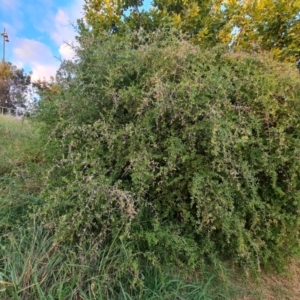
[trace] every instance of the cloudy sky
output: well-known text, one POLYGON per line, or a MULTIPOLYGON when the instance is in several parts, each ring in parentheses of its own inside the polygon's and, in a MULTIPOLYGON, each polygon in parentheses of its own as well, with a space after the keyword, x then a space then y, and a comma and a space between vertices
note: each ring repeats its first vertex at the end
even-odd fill
MULTIPOLYGON (((6 45, 6 60, 11 62, 19 67, 24 68, 27 72, 32 71, 32 79, 35 80, 42 78, 48 79, 54 75, 60 64, 59 59, 71 59, 73 55, 72 49, 65 44, 74 42, 75 31, 72 24, 76 24, 76 20, 82 17, 84 0, 0 0, 0 29, 2 33, 5 28, 10 40, 6 45)), ((146 6, 149 6, 150 0, 144 0, 146 6)), ((2 57, 2 39, 1 41, 1 59, 2 57)))

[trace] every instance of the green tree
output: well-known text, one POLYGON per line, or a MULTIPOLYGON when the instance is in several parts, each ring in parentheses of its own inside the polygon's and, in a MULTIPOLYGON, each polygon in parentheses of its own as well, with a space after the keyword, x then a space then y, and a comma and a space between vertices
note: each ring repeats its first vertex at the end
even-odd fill
POLYGON ((8 81, 11 75, 11 73, 10 66, 2 61, 0 64, 0 106, 4 106, 9 102, 9 86, 8 81))
POLYGON ((300 20, 299 16, 300 10, 300 0, 289 1, 283 0, 161 0, 154 0, 152 8, 147 12, 137 10, 143 1, 101 0, 86 0, 85 15, 87 23, 96 31, 102 30, 121 31, 127 26, 132 29, 142 29, 148 31, 152 31, 166 24, 173 26, 188 34, 187 36, 195 43, 210 46, 222 43, 229 45, 234 49, 249 51, 258 50, 271 51, 275 58, 292 62, 297 62, 300 57, 300 20))
POLYGON ((244 1, 238 0, 231 0, 227 1, 223 1, 223 10, 222 14, 227 17, 227 25, 226 29, 221 31, 220 35, 225 37, 226 42, 230 39, 234 49, 247 51, 260 50, 270 51, 275 58, 292 62, 297 62, 300 57, 300 0, 289 1, 285 0, 248 0, 244 1))
POLYGON ((85 18, 87 22, 95 31, 102 30, 119 30, 127 26, 133 29, 155 30, 159 27, 165 24, 170 23, 183 30, 192 34, 202 29, 206 20, 212 5, 211 0, 199 0, 195 1, 185 0, 172 0, 168 1, 164 0, 157 0, 153 1, 153 7, 148 11, 139 11, 139 7, 145 2, 141 0, 86 0, 85 8, 85 18))
POLYGON ((10 63, 2 62, 0 64, 0 106, 2 106, 10 108, 14 108, 18 106, 24 106, 29 92, 29 87, 31 83, 31 76, 25 73, 23 69, 20 69, 10 63))
POLYGON ((143 4, 143 0, 85 0, 84 11, 85 9, 85 18, 88 24, 91 25, 94 31, 105 30, 112 31, 114 32, 119 30, 123 27, 124 23, 125 12, 131 9, 131 14, 138 14, 139 12, 138 8, 143 4))

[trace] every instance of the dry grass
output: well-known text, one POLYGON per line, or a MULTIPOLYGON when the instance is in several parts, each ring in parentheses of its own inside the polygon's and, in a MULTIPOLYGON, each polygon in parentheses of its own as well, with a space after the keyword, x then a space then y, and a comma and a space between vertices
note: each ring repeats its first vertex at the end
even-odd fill
POLYGON ((300 300, 300 259, 291 259, 289 266, 286 273, 280 274, 276 274, 266 273, 261 275, 260 279, 256 281, 245 278, 239 278, 236 283, 240 291, 243 296, 236 297, 235 300, 300 300))

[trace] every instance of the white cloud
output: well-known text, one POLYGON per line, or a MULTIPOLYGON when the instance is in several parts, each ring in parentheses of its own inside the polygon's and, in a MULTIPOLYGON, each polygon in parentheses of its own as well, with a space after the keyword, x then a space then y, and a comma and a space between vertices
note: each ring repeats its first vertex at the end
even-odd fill
POLYGON ((84 4, 84 0, 78 0, 73 2, 68 6, 62 7, 58 7, 54 14, 48 13, 42 24, 40 22, 38 29, 42 32, 46 32, 53 41, 57 45, 57 49, 62 59, 72 59, 75 53, 67 44, 71 45, 76 44, 75 37, 75 31, 74 26, 77 20, 82 17, 83 6, 84 4))
POLYGON ((59 9, 56 14, 54 20, 54 26, 51 27, 50 35, 57 45, 61 46, 62 43, 66 42, 70 42, 74 39, 74 35, 75 33, 70 23, 68 15, 64 10, 60 9, 59 9))
POLYGON ((56 71, 59 67, 60 63, 54 56, 59 54, 62 59, 72 59, 75 53, 66 43, 71 44, 75 43, 75 31, 71 23, 76 24, 76 20, 82 16, 84 0, 71 0, 69 5, 63 7, 59 4, 59 0, 0 0, 0 5, 2 12, 0 15, 5 16, 0 24, 5 27, 9 35, 10 41, 7 46, 7 53, 6 58, 19 67, 33 72, 32 79, 34 80, 46 78, 47 80, 51 76, 55 76, 56 71), (35 28, 40 34, 30 38, 25 38, 26 32, 30 33, 31 28, 35 28), (53 42, 46 43, 50 38, 53 42), (55 1, 59 5, 55 7, 55 1))
POLYGON ((36 81, 39 79, 44 79, 49 80, 51 76, 54 76, 55 75, 58 68, 58 65, 52 64, 41 64, 37 62, 36 62, 32 64, 32 75, 31 77, 32 81, 36 81))
POLYGON ((73 25, 77 20, 82 17, 82 13, 84 2, 84 0, 78 0, 70 6, 66 8, 59 8, 55 16, 55 21, 51 31, 50 30, 50 35, 55 42, 59 47, 59 52, 63 59, 73 59, 75 52, 66 44, 76 44, 75 39, 75 31, 73 25))
POLYGON ((66 25, 65 26, 69 25, 69 23, 68 18, 69 18, 67 14, 64 10, 60 9, 59 9, 55 17, 56 24, 57 23, 58 23, 62 25, 66 25))
POLYGON ((14 54, 19 58, 24 59, 28 61, 33 61, 40 58, 43 58, 52 56, 52 53, 48 47, 44 44, 35 40, 33 40, 25 38, 21 38, 18 42, 18 46, 13 49, 14 54))
POLYGON ((32 71, 32 80, 36 80, 45 78, 48 79, 52 76, 54 76, 59 66, 59 62, 53 55, 51 51, 48 46, 38 41, 24 38, 21 38, 16 41, 17 46, 13 50, 14 57, 19 66, 23 66, 28 65, 32 71))
POLYGON ((74 58, 75 54, 75 53, 71 46, 70 46, 66 44, 62 44, 59 49, 59 53, 61 54, 62 58, 66 59, 67 60, 72 60, 74 58))

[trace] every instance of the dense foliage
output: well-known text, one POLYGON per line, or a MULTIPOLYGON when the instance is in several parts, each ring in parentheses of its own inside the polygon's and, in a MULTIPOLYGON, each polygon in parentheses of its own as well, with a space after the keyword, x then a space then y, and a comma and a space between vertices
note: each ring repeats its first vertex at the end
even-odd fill
POLYGON ((41 136, 39 131, 30 120, 21 120, 13 117, 0 115, 0 135, 2 139, 0 145, 0 300, 18 300, 55 299, 59 300, 72 299, 90 300, 95 299, 121 299, 134 300, 175 299, 179 298, 190 299, 217 299, 221 294, 223 300, 225 296, 233 293, 227 293, 224 282, 220 283, 211 272, 201 272, 201 279, 197 276, 187 282, 184 277, 180 277, 175 274, 170 274, 169 270, 161 270, 149 264, 144 266, 143 270, 133 287, 132 283, 132 276, 123 276, 120 281, 120 274, 131 271, 132 257, 128 255, 126 243, 121 243, 118 239, 106 245, 96 252, 92 243, 80 248, 76 245, 64 245, 58 244, 53 235, 40 224, 39 218, 30 218, 33 206, 40 205, 39 194, 44 182, 44 172, 47 168, 47 160, 44 156, 41 136))
POLYGON ((138 35, 120 37, 102 34, 95 38, 88 35, 82 38, 77 61, 63 65, 59 72, 57 93, 46 92, 40 106, 40 119, 48 136, 47 146, 54 154, 54 163, 49 172, 41 196, 43 203, 38 214, 46 227, 54 232, 58 242, 74 243, 82 248, 88 241, 96 251, 116 240, 127 245, 127 257, 132 257, 128 265, 114 269, 123 275, 137 277, 142 257, 154 264, 159 263, 195 268, 206 258, 213 260, 220 257, 256 268, 271 263, 277 266, 290 254, 299 249, 299 158, 300 144, 299 139, 300 87, 299 76, 292 66, 275 62, 266 54, 231 53, 221 47, 205 50, 188 42, 178 34, 166 36, 162 30, 143 39, 138 35))
POLYGON ((283 0, 211 0, 154 0, 150 9, 145 10, 142 5, 148 1, 134 0, 85 0, 84 12, 86 21, 95 34, 104 30, 120 34, 124 33, 126 27, 143 32, 151 32, 166 25, 177 28, 187 34, 187 38, 197 44, 212 46, 221 43, 228 45, 236 50, 241 50, 251 52, 261 50, 270 51, 274 58, 291 62, 298 62, 300 57, 300 46, 298 37, 300 33, 300 21, 299 17, 300 5, 300 0, 287 1, 283 0))
MULTIPOLYGON (((0 115, 0 277, 0 299, 230 299, 247 294, 258 296, 256 289, 244 289, 245 282, 237 280, 235 265, 258 272, 262 266, 280 268, 287 265, 290 257, 300 250, 299 143, 300 83, 295 63, 299 58, 299 1, 269 0, 246 1, 192 0, 154 0, 152 10, 141 10, 142 0, 85 0, 85 22, 80 20, 77 55, 75 61, 63 61, 55 79, 34 82, 32 86, 40 94, 37 115, 25 120, 0 115), (290 63, 278 63, 279 59, 290 63)), ((0 64, 0 92, 4 105, 11 107, 23 106, 31 85, 29 76, 8 62, 0 64)), ((292 297, 288 284, 286 293, 274 291, 274 298, 292 297)), ((299 262, 293 261, 292 268, 299 269, 299 262)))

